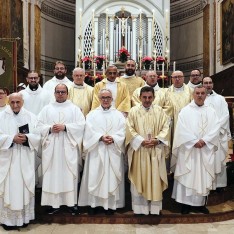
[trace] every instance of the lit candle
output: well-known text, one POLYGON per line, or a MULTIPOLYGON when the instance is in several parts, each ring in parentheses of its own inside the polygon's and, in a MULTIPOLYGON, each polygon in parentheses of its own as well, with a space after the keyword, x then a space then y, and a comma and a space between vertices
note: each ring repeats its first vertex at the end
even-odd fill
POLYGON ((176 61, 174 61, 173 64, 173 73, 176 69, 176 61))

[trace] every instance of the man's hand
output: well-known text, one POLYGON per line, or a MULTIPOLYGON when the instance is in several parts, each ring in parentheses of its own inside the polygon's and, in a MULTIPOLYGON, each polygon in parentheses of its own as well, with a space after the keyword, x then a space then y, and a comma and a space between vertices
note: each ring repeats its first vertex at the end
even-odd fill
POLYGON ((27 140, 27 138, 25 134, 19 133, 15 135, 13 139, 13 142, 17 144, 22 144, 26 142, 27 140))
POLYGON ((105 135, 101 137, 101 139, 104 143, 104 144, 108 145, 113 143, 114 141, 112 137, 107 135, 105 135))
POLYGON ((193 146, 196 148, 201 148, 207 144, 201 139, 193 146))
POLYGON ((51 129, 51 133, 59 133, 60 131, 64 131, 65 129, 65 125, 61 124, 57 124, 53 125, 51 129))
POLYGON ((159 144, 159 141, 156 139, 152 139, 150 140, 144 140, 141 144, 143 147, 148 148, 152 148, 159 144))

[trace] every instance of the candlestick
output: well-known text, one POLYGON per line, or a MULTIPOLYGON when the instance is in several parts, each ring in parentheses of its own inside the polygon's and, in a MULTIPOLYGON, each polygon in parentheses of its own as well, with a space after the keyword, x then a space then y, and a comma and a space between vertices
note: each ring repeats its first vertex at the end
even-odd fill
POLYGON ((108 36, 108 9, 106 9, 106 39, 108 36))
POLYGON ((140 33, 140 38, 142 38, 142 11, 140 9, 140 32, 139 35, 140 33))
POLYGON ((174 61, 173 64, 173 73, 176 69, 176 61, 174 61))
POLYGON ((169 22, 168 17, 169 13, 167 9, 166 9, 165 13, 166 23, 166 33, 165 34, 167 38, 169 34, 168 28, 168 24, 169 22))
POLYGON ((154 24, 155 20, 154 9, 151 11, 153 12, 152 25, 152 34, 153 44, 153 48, 155 46, 154 43, 154 38, 155 34, 154 36, 155 32, 155 28, 154 24))
POLYGON ((94 25, 94 13, 95 11, 93 9, 92 14, 92 36, 94 37, 95 32, 93 31, 95 30, 94 25))
POLYGON ((80 30, 80 35, 82 35, 82 9, 81 8, 79 9, 80 13, 80 29, 79 32, 80 30))

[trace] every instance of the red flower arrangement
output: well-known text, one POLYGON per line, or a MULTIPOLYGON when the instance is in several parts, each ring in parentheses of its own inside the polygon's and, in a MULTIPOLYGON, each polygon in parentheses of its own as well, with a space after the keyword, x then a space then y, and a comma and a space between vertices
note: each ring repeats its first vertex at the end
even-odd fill
POLYGON ((104 62, 106 58, 104 57, 106 56, 95 56, 96 62, 97 64, 102 63, 103 63, 103 60, 104 62))
POLYGON ((145 63, 151 63, 152 60, 153 62, 153 58, 149 56, 145 56, 144 58, 143 56, 142 62, 145 63))
POLYGON ((118 52, 118 56, 120 61, 122 62, 126 62, 128 58, 129 55, 130 57, 130 55, 128 51, 125 47, 122 47, 118 52))
POLYGON ((84 62, 91 62, 91 58, 89 56, 85 56, 82 60, 84 62))
POLYGON ((162 63, 165 62, 165 58, 161 56, 158 56, 156 59, 156 60, 158 63, 162 63))

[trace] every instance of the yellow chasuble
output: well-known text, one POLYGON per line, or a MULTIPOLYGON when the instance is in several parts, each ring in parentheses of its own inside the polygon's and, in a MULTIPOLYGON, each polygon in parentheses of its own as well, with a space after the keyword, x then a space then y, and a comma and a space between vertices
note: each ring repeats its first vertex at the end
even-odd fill
POLYGON ((162 201, 162 193, 168 186, 165 159, 169 151, 168 144, 169 121, 169 117, 165 113, 161 107, 156 105, 152 105, 148 111, 141 105, 137 105, 131 109, 128 116, 127 121, 126 144, 128 153, 129 173, 128 175, 131 182, 136 188, 137 192, 141 195, 146 199, 152 201, 162 201), (156 138, 165 144, 160 144, 152 148, 146 148, 140 145, 135 151, 133 148, 132 141, 137 137, 144 139, 148 139, 149 131, 153 139, 156 138))
MULTIPOLYGON (((153 104, 156 104, 162 107, 165 105, 165 92, 166 92, 164 88, 155 89, 155 98, 153 104)), ((140 96, 140 91, 142 87, 140 87, 136 89, 133 93, 131 101, 132 106, 137 106, 135 105, 141 104, 141 102, 139 98, 140 96)), ((146 86, 148 86, 147 84, 146 86)))
MULTIPOLYGON (((119 78, 116 78, 115 82, 117 83, 117 94, 115 102, 115 108, 120 111, 123 112, 129 112, 130 108, 131 108, 130 99, 129 93, 125 83, 120 82, 119 78)), ((94 94, 92 104, 92 110, 96 109, 100 104, 99 98, 98 95, 100 90, 106 88, 107 80, 106 78, 99 82, 97 83, 94 88, 94 94)))
POLYGON ((80 107, 85 117, 88 114, 91 109, 92 102, 93 96, 93 87, 90 86, 84 83, 84 85, 82 86, 75 85, 73 82, 73 85, 70 87, 69 92, 68 99, 73 103, 79 107, 80 107))
POLYGON ((173 132, 174 132, 176 125, 178 117, 178 115, 181 109, 191 102, 192 98, 193 99, 192 95, 192 91, 187 85, 183 84, 183 87, 180 88, 184 91, 182 91, 176 92, 175 89, 174 85, 168 88, 165 94, 166 99, 164 109, 167 115, 171 117, 173 120, 173 132))
POLYGON ((126 78, 123 76, 119 78, 121 82, 125 83, 127 85, 129 92, 131 98, 133 94, 133 93, 137 88, 142 87, 145 85, 145 81, 140 77, 132 76, 126 78))

